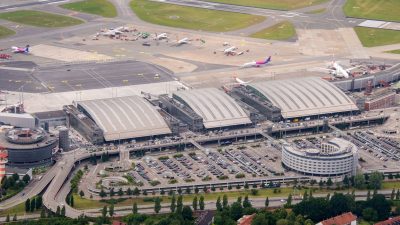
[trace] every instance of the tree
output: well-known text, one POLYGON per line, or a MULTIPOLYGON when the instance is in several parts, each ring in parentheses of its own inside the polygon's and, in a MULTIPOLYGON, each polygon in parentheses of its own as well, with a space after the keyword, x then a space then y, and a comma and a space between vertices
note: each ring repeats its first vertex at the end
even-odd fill
POLYGON ((109 193, 110 197, 113 197, 115 195, 114 190, 114 188, 111 188, 109 193))
POLYGON ((40 195, 36 197, 36 199, 35 204, 36 202, 35 208, 38 209, 42 208, 42 203, 43 205, 42 200, 42 195, 41 197, 40 195))
POLYGON ((336 216, 345 212, 351 211, 351 206, 352 206, 354 202, 352 197, 348 196, 349 195, 346 196, 342 193, 334 193, 334 194, 330 200, 329 202, 330 206, 331 217, 336 216))
POLYGON ((175 195, 172 195, 170 209, 172 214, 173 213, 174 213, 176 209, 176 199, 175 195))
POLYGON ((191 191, 190 187, 187 187, 186 190, 186 194, 190 194, 191 192, 191 191))
POLYGON ((358 189, 363 189, 365 186, 365 176, 364 176, 361 174, 357 174, 354 178, 354 186, 358 189))
POLYGON ((193 213, 190 207, 188 206, 184 206, 182 210, 182 214, 181 212, 182 217, 184 220, 185 221, 192 221, 193 219, 193 213))
POLYGON ((72 208, 74 205, 74 198, 72 194, 70 197, 70 204, 72 208))
POLYGON ((57 206, 56 212, 56 216, 60 216, 61 212, 60 206, 57 206))
POLYGON ((265 202, 265 207, 268 208, 269 204, 269 199, 270 198, 266 197, 265 202))
POLYGON ((367 201, 371 199, 371 194, 369 189, 367 193, 367 198, 366 199, 367 201))
POLYGON ((222 208, 221 199, 219 195, 216 202, 216 207, 217 211, 222 211, 222 208))
POLYGON ((312 197, 305 201, 303 201, 293 206, 293 211, 296 215, 300 214, 312 220, 313 221, 320 221, 326 218, 326 213, 330 211, 330 206, 328 200, 325 198, 312 197))
POLYGON ((237 202, 241 204, 242 204, 242 196, 240 196, 237 198, 237 202))
POLYGON ((324 185, 324 183, 321 179, 319 182, 319 186, 321 189, 324 185))
POLYGON ((371 173, 369 177, 369 185, 368 185, 370 189, 380 189, 382 184, 383 178, 384 180, 383 174, 377 171, 375 171, 371 173))
POLYGON ((292 204, 292 194, 289 194, 286 202, 285 207, 290 207, 292 204))
POLYGON ((243 201, 243 208, 251 208, 252 206, 251 202, 249 200, 248 195, 246 195, 243 201))
POLYGON ((395 195, 396 195, 395 189, 392 189, 391 195, 390 199, 393 200, 395 199, 395 195))
POLYGON ((195 189, 195 193, 198 194, 199 193, 199 189, 196 185, 195 189))
POLYGON ((276 223, 276 225, 289 225, 289 221, 286 219, 279 219, 276 223))
POLYGON ((395 199, 398 200, 400 200, 400 189, 398 189, 396 195, 395 199))
POLYGON ((118 192, 118 196, 122 196, 123 195, 123 191, 122 188, 119 188, 118 192))
POLYGON ((46 216, 45 210, 43 207, 40 214, 40 218, 45 218, 46 216))
POLYGON ((305 190, 303 196, 303 200, 307 200, 308 198, 308 192, 309 191, 305 190))
POLYGON ((256 214, 253 219, 251 223, 251 225, 266 225, 270 224, 268 220, 266 219, 266 215, 263 213, 258 213, 260 214, 256 214))
POLYGON ((243 209, 242 205, 238 202, 234 202, 234 204, 233 202, 230 208, 230 216, 233 220, 237 221, 238 219, 242 217, 243 213, 243 209))
POLYGON ((102 210, 102 216, 104 219, 107 215, 107 206, 104 206, 102 210))
POLYGON ((103 188, 101 188, 101 190, 99 194, 100 197, 103 198, 107 195, 106 194, 103 188))
POLYGON ((390 202, 387 200, 386 200, 385 196, 381 194, 378 194, 374 196, 373 195, 372 199, 366 202, 366 206, 369 207, 370 207, 376 210, 378 215, 378 220, 384 220, 389 217, 391 210, 390 202))
POLYGON ((196 210, 197 210, 198 206, 198 200, 196 195, 193 199, 192 204, 193 209, 196 210))
POLYGON ((365 208, 362 212, 363 219, 367 221, 377 221, 378 219, 378 215, 376 210, 372 208, 368 207, 370 208, 365 208))
POLYGON ((33 198, 30 203, 30 210, 31 212, 35 211, 36 207, 36 200, 37 199, 33 198))
POLYGON ((14 214, 13 219, 13 221, 17 221, 17 216, 18 215, 14 214))
POLYGON ((140 195, 140 191, 136 186, 135 189, 133 191, 133 195, 138 196, 140 195))
POLYGON ((200 196, 199 203, 199 208, 200 210, 204 210, 205 208, 204 200, 204 196, 200 196))
POLYGON ((159 197, 158 196, 155 200, 154 210, 156 214, 157 213, 158 214, 161 209, 161 201, 159 197))
MULTIPOLYGON (((128 196, 132 195, 132 191, 130 187, 128 187, 127 191, 126 189, 126 193, 128 196)), ((162 189, 162 191, 163 191, 163 190, 162 189)))
POLYGON ((182 195, 179 195, 177 201, 176 211, 179 215, 182 211, 183 207, 183 199, 182 195))
POLYGON ((245 181, 244 188, 246 189, 250 188, 249 187, 248 183, 246 182, 245 181))
POLYGON ((10 222, 10 218, 9 214, 7 214, 5 222, 10 222))
POLYGON ((138 206, 136 202, 133 203, 132 212, 133 214, 137 214, 138 212, 138 206))
POLYGON ((31 204, 30 203, 30 199, 28 198, 25 202, 25 210, 26 212, 30 212, 30 208, 31 204))
POLYGON ((65 217, 65 207, 64 205, 61 209, 60 215, 63 217, 65 217))
POLYGON ((79 193, 79 194, 81 198, 84 196, 84 193, 81 189, 79 193))
POLYGON ((114 214, 114 204, 111 204, 109 208, 109 214, 112 218, 114 214))
POLYGON ((28 184, 31 178, 30 177, 28 174, 26 174, 22 177, 24 178, 22 180, 26 183, 24 184, 28 184))
POLYGON ((329 177, 326 183, 328 187, 331 187, 333 184, 332 179, 329 177))
POLYGON ((350 186, 350 181, 347 175, 346 174, 343 180, 343 183, 345 187, 349 188, 350 186))
POLYGON ((19 175, 17 173, 14 173, 13 175, 12 173, 12 177, 14 181, 18 181, 19 179, 19 175))
POLYGON ((224 209, 228 207, 228 198, 226 194, 224 194, 223 197, 222 205, 224 209))

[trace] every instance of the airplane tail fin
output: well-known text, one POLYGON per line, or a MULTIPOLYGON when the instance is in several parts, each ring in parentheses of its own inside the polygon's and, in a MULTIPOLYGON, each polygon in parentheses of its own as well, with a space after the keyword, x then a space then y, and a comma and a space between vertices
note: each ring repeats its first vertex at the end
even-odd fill
POLYGON ((25 53, 26 51, 28 54, 29 50, 30 45, 27 45, 25 49, 25 53))
POLYGON ((266 60, 265 62, 266 64, 270 62, 271 60, 271 56, 269 56, 266 60))

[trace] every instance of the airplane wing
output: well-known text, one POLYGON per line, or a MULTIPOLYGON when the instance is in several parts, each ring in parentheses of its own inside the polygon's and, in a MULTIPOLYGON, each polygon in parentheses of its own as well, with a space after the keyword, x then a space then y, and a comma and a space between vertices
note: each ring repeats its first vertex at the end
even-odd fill
POLYGON ((346 71, 350 71, 354 69, 361 67, 359 66, 354 66, 356 67, 347 68, 346 71))

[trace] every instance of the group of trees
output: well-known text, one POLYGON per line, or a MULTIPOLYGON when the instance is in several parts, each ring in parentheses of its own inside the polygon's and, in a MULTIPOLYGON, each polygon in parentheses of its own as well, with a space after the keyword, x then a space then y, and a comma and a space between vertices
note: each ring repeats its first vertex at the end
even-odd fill
POLYGON ((257 210, 253 208, 251 203, 247 195, 246 195, 243 200, 241 196, 240 195, 236 201, 229 205, 227 195, 223 195, 222 202, 220 197, 217 198, 216 206, 217 210, 217 211, 214 218, 214 224, 217 225, 225 225, 236 224, 236 221, 244 215, 249 215, 254 213, 258 211, 257 210))
POLYGON ((43 204, 42 200, 42 196, 39 195, 31 199, 28 198, 25 202, 25 211, 28 212, 32 212, 36 210, 41 209, 43 204))
POLYGON ((375 192, 371 198, 364 201, 355 201, 355 196, 352 194, 334 193, 332 197, 328 196, 324 198, 315 198, 311 196, 303 199, 300 203, 294 205, 293 210, 294 214, 300 214, 314 221, 319 221, 342 214, 342 213, 351 211, 352 212, 368 221, 376 221, 383 220, 388 218, 391 212, 390 201, 386 200, 384 195, 378 194, 375 192))
POLYGON ((77 193, 78 191, 78 189, 79 183, 83 175, 84 174, 82 170, 78 170, 77 172, 71 180, 70 182, 71 184, 71 190, 73 193, 77 193))
POLYGON ((17 193, 23 189, 29 182, 30 180, 30 176, 26 174, 26 176, 25 174, 21 180, 19 176, 19 175, 15 173, 11 176, 7 177, 5 177, 1 180, 0 193, 0 201, 12 196, 13 194, 17 193))
MULTIPOLYGON (((107 195, 110 195, 108 196, 112 197, 117 194, 119 196, 123 196, 124 194, 128 196, 133 196, 131 195, 139 196, 141 192, 136 186, 133 190, 130 188, 129 188, 125 191, 122 190, 122 188, 119 188, 117 192, 115 192, 114 188, 111 188, 108 194, 106 192, 105 192, 103 188, 100 191, 99 196, 102 198, 107 197, 107 195)), ((147 192, 143 191, 143 194, 146 195, 147 195, 147 192)))

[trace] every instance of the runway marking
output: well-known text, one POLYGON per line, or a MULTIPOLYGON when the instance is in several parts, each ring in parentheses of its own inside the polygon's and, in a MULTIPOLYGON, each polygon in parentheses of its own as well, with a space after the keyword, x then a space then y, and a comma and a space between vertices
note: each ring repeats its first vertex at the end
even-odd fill
POLYGON ((0 66, 0 69, 9 70, 19 71, 32 72, 33 70, 34 69, 20 68, 14 67, 10 67, 0 66))

